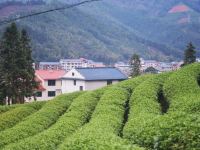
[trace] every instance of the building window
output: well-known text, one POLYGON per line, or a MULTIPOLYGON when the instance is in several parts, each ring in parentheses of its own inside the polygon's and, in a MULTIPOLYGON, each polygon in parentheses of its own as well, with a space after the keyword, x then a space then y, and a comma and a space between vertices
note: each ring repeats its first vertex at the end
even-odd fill
POLYGON ((56 85, 56 81, 54 80, 48 80, 48 86, 55 86, 56 85))
POLYGON ((74 80, 74 86, 76 86, 76 80, 74 80))
POLYGON ((83 86, 80 86, 80 91, 83 91, 83 86))
POLYGON ((36 97, 42 97, 42 93, 43 92, 39 91, 36 93, 36 97))
POLYGON ((73 71, 72 74, 73 77, 75 75, 73 71))
POLYGON ((107 85, 112 85, 112 80, 108 80, 107 83, 107 85))
POLYGON ((55 97, 56 96, 56 92, 54 91, 48 91, 48 97, 55 97))

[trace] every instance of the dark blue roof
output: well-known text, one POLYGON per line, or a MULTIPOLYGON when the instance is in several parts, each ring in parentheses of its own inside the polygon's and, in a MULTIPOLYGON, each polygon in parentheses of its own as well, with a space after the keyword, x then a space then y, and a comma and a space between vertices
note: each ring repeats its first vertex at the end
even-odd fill
POLYGON ((116 68, 109 68, 105 67, 107 68, 76 68, 76 69, 81 75, 85 77, 85 80, 91 80, 89 81, 94 80, 123 80, 127 79, 127 76, 121 72, 121 71, 116 68))

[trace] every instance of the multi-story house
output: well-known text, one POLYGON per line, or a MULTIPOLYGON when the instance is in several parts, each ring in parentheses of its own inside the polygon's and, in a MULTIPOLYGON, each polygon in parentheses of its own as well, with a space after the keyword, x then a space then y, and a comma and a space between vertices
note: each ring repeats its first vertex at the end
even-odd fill
POLYGON ((77 68, 73 69, 65 74, 62 79, 62 93, 68 93, 78 91, 87 91, 94 90, 99 88, 104 87, 108 85, 114 84, 127 79, 128 77, 119 70, 116 68, 108 68, 104 67, 102 68, 77 68))
POLYGON ((63 70, 36 70, 35 75, 36 75, 36 79, 39 83, 39 86, 37 90, 36 98, 38 101, 45 100, 49 100, 55 97, 56 96, 60 95, 62 93, 61 91, 62 83, 61 79, 62 77, 66 72, 63 70))

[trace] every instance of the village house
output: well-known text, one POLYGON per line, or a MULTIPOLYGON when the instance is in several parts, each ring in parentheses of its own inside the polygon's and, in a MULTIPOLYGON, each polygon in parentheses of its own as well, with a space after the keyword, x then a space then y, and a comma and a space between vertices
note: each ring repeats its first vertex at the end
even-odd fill
POLYGON ((121 71, 116 68, 113 68, 104 67, 100 68, 75 68, 65 74, 62 79, 62 93, 68 93, 78 91, 94 90, 99 88, 104 87, 108 85, 114 84, 127 79, 127 76, 121 72, 121 71))
POLYGON ((62 82, 61 79, 65 72, 64 70, 36 70, 35 73, 36 77, 36 81, 40 82, 37 90, 36 97, 35 97, 37 101, 48 100, 49 100, 61 94, 62 94, 61 87, 62 82))

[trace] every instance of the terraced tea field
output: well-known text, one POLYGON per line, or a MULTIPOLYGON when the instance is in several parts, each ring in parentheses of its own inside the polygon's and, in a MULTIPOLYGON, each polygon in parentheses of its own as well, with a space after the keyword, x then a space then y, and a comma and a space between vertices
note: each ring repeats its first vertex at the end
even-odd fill
POLYGON ((37 102, 29 104, 0 107, 0 149, 7 150, 100 150, 121 150, 125 149, 136 150, 150 149, 165 150, 196 150, 200 149, 200 64, 193 64, 175 72, 165 73, 157 75, 147 75, 125 81, 118 84, 114 85, 94 91, 86 92, 80 92, 69 94, 65 94, 57 97, 53 100, 48 102, 37 102))

